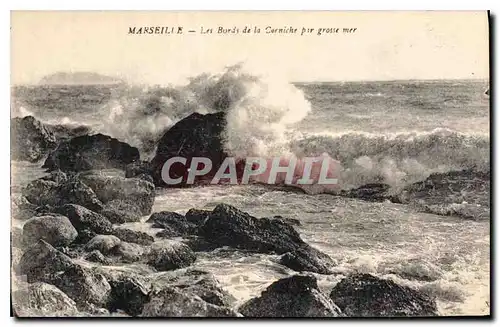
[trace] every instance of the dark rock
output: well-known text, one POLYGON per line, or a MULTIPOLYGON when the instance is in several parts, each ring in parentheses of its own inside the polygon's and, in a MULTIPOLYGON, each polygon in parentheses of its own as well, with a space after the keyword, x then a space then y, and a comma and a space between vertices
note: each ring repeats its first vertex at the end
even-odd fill
POLYGON ((113 230, 112 224, 105 217, 82 206, 73 204, 69 204, 62 206, 55 209, 57 212, 69 218, 69 219, 80 235, 85 231, 89 231, 92 233, 87 233, 87 236, 95 236, 95 234, 99 234, 106 235, 112 234, 113 230))
POLYGON ((164 271, 177 269, 187 267, 194 263, 196 259, 196 255, 188 246, 182 243, 173 241, 161 241, 153 243, 149 252, 147 255, 147 263, 155 268, 159 271, 164 271))
POLYGON ((121 240, 117 237, 113 235, 97 235, 91 239, 85 246, 86 251, 90 251, 97 250, 104 254, 105 254, 109 253, 111 249, 112 249, 119 244, 120 244, 121 240))
POLYGON ((72 316, 76 315, 78 312, 75 302, 59 289, 53 285, 40 282, 29 284, 25 287, 12 293, 12 303, 15 314, 18 317, 39 317, 72 316))
POLYGON ((101 263, 102 264, 107 265, 111 264, 111 260, 110 260, 103 255, 99 250, 94 250, 84 256, 84 259, 91 262, 101 263))
POLYGON ((166 186, 166 183, 162 180, 161 173, 163 166, 167 160, 173 157, 182 157, 187 159, 186 165, 180 164, 173 164, 170 169, 170 177, 175 178, 182 177, 182 182, 178 186, 186 184, 187 177, 192 157, 200 157, 209 158, 212 162, 212 170, 204 176, 200 176, 195 179, 195 183, 199 181, 207 180, 211 180, 227 155, 224 152, 222 135, 225 124, 225 115, 222 111, 217 113, 203 115, 198 113, 194 113, 178 122, 162 135, 158 144, 156 154, 151 163, 152 175, 157 186, 166 186))
POLYGON ((208 241, 221 246, 231 246, 236 248, 265 253, 273 253, 282 254, 287 252, 291 252, 301 249, 314 255, 317 256, 319 251, 312 248, 301 239, 299 233, 290 225, 278 219, 272 219, 264 218, 258 219, 229 205, 223 204, 219 204, 214 210, 201 228, 200 233, 208 241))
POLYGON ((293 270, 300 272, 307 271, 316 273, 321 274, 332 274, 330 267, 332 267, 334 264, 329 256, 313 248, 306 250, 301 248, 292 252, 288 252, 283 255, 280 259, 280 264, 281 264, 293 270))
POLYGON ((348 190, 341 190, 339 195, 345 197, 361 199, 366 201, 375 202, 382 202, 386 200, 389 200, 393 202, 398 202, 394 196, 390 194, 390 186, 386 184, 378 183, 374 183, 370 184, 367 184, 357 188, 348 190))
POLYGON ((11 160, 19 160, 32 162, 36 162, 44 157, 57 147, 57 141, 52 131, 39 121, 32 116, 27 116, 22 118, 18 117, 11 119, 11 160))
POLYGON ((153 213, 150 217, 146 222, 148 223, 152 223, 152 227, 157 228, 169 228, 177 234, 174 236, 181 236, 187 234, 192 230, 194 226, 187 221, 185 217, 177 213, 173 212, 165 211, 153 213))
POLYGON ((235 300, 235 298, 225 291, 224 291, 219 283, 211 273, 205 271, 189 268, 181 269, 155 274, 151 281, 153 290, 160 290, 167 286, 176 288, 183 292, 186 292, 200 297, 200 298, 208 303, 219 306, 230 306, 235 300))
POLYGON ((211 304, 203 300, 198 296, 183 292, 175 288, 167 287, 160 291, 152 294, 149 302, 145 304, 141 316, 144 317, 226 317, 238 317, 239 315, 232 309, 211 304))
POLYGON ((138 149, 109 136, 101 134, 93 135, 82 135, 60 143, 58 147, 52 152, 46 160, 42 168, 48 168, 49 170, 60 169, 64 171, 80 171, 96 169, 116 168, 125 169, 126 165, 140 159, 140 157, 138 149))
POLYGON ((113 235, 117 236, 120 240, 131 243, 134 243, 142 245, 150 245, 154 242, 154 238, 148 234, 144 232, 137 231, 125 228, 115 228, 113 232, 113 235))
POLYGON ((108 279, 111 286, 111 298, 109 306, 111 312, 112 311, 122 310, 132 316, 140 316, 144 306, 149 300, 150 285, 139 276, 127 275, 122 274, 118 278, 108 279))
POLYGON ((79 174, 78 178, 93 190, 101 202, 107 205, 109 204, 108 209, 121 211, 123 212, 128 211, 132 213, 123 217, 124 221, 138 221, 140 217, 150 213, 154 202, 155 192, 155 188, 153 184, 143 179, 135 178, 127 178, 118 175, 112 171, 91 171, 79 174))
POLYGON ((491 191, 490 180, 490 173, 468 169, 466 170, 431 174, 426 180, 409 185, 398 195, 398 199, 401 203, 408 204, 414 207, 419 211, 448 216, 457 216, 465 219, 480 220, 490 220, 490 195, 491 191))
POLYGON ((321 293, 317 284, 316 278, 312 276, 307 276, 295 275, 277 281, 272 284, 262 293, 260 297, 251 299, 242 305, 238 310, 246 317, 336 317, 341 315, 340 309, 326 296, 321 293))
POLYGON ((104 307, 108 304, 111 287, 103 275, 93 269, 84 267, 80 265, 73 265, 61 274, 54 277, 52 283, 64 292, 78 304, 83 305, 88 302, 94 304, 99 307, 104 307))
POLYGON ((126 263, 131 263, 136 262, 142 260, 145 252, 145 248, 139 244, 131 243, 126 242, 122 241, 115 248, 111 249, 110 254, 116 257, 118 261, 126 263))
POLYGON ((38 179, 31 182, 21 191, 28 201, 38 206, 43 206, 47 205, 51 207, 61 206, 67 204, 77 204, 85 207, 91 210, 98 211, 102 210, 103 205, 91 188, 80 181, 76 180, 69 181, 61 184, 52 180, 38 179))
POLYGON ((71 244, 78 236, 77 230, 73 226, 68 218, 63 216, 42 216, 40 217, 33 217, 26 222, 23 227, 23 239, 25 244, 29 245, 37 242, 41 239, 54 246, 62 246, 71 244))
MULTIPOLYGON (((186 239, 182 241, 184 243, 190 247, 194 252, 210 252, 220 247, 219 246, 219 245, 212 243, 203 237, 195 236, 196 235, 191 235, 186 237, 186 239)), ((162 237, 166 238, 173 237, 168 234, 169 233, 167 228, 157 234, 158 237, 162 237)))
POLYGON ((193 224, 197 226, 199 226, 203 225, 206 220, 207 220, 211 213, 211 211, 207 210, 201 210, 192 208, 186 213, 185 217, 188 222, 193 224))
POLYGON ((21 258, 19 265, 19 270, 22 275, 26 275, 28 282, 42 281, 47 279, 49 276, 61 271, 65 271, 66 270, 74 265, 71 259, 67 256, 59 251, 43 240, 39 240, 36 244, 34 244, 27 249, 26 250, 21 258))
POLYGON ((330 297, 339 307, 346 316, 359 317, 380 317, 403 316, 434 316, 438 315, 437 307, 435 300, 424 294, 418 291, 408 287, 399 285, 392 281, 379 278, 369 274, 355 274, 345 278, 336 285, 330 293, 330 297))

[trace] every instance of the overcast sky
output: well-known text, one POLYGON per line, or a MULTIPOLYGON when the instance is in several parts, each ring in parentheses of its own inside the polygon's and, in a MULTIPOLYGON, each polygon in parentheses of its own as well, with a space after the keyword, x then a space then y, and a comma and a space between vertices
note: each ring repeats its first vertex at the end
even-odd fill
POLYGON ((414 79, 488 78, 488 25, 486 12, 280 12, 226 13, 108 12, 13 12, 11 19, 11 42, 12 84, 36 83, 45 75, 60 71, 88 71, 123 77, 132 82, 161 83, 180 82, 187 77, 206 71, 216 71, 227 65, 243 61, 257 70, 282 76, 291 81, 328 81, 414 79), (129 26, 183 26, 185 31, 193 28, 198 33, 186 35, 128 35, 129 26), (261 35, 199 35, 200 27, 217 30, 218 26, 230 27, 259 26, 263 30, 261 35), (278 28, 291 25, 300 33, 302 27, 315 28, 315 32, 307 36, 295 34, 277 35, 264 34, 266 25, 278 28), (316 30, 321 27, 358 28, 354 34, 326 34, 318 37, 316 30))

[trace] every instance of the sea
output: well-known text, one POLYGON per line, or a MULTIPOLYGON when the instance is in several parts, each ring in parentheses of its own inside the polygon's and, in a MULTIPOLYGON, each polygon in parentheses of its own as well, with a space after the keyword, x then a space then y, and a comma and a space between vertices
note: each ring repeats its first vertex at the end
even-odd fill
MULTIPOLYGON (((285 153, 301 156, 327 154, 342 164, 340 183, 344 190, 370 183, 386 183, 397 192, 412 183, 424 180, 431 174, 467 169, 490 171, 490 96, 483 94, 490 84, 488 80, 424 80, 296 83, 253 75, 236 67, 217 74, 199 74, 182 85, 136 85, 132 84, 94 85, 23 85, 12 87, 12 117, 31 115, 48 124, 87 125, 94 131, 110 135, 139 148, 142 160, 154 156, 156 142, 166 129, 193 112, 207 113, 222 110, 227 111, 227 124, 224 137, 226 150, 236 156, 273 156, 285 153)), ((371 202, 319 192, 304 193, 260 185, 214 185, 198 187, 157 189, 153 211, 175 211, 183 214, 191 208, 212 209, 219 203, 230 204, 257 217, 283 216, 300 220, 301 225, 296 227, 305 241, 331 256, 335 263, 332 275, 316 275, 320 286, 326 293, 346 275, 355 272, 370 273, 417 289, 436 298, 441 315, 481 315, 490 313, 490 218, 477 220, 420 212, 411 206, 388 202, 371 202)), ((235 307, 256 296, 277 279, 297 273, 277 263, 278 256, 222 248, 212 252, 200 253, 194 267, 212 272, 227 291, 235 297, 235 307)), ((12 192, 16 193, 30 181, 47 174, 40 168, 42 163, 12 162, 12 192)), ((125 224, 125 226, 155 235, 158 230, 143 222, 148 218, 143 216, 142 222, 125 224)), ((151 269, 146 266, 130 264, 115 269, 131 269, 147 274, 151 269)), ((488 203, 489 193, 482 195, 488 203)), ((13 221, 21 227, 23 221, 13 221)))

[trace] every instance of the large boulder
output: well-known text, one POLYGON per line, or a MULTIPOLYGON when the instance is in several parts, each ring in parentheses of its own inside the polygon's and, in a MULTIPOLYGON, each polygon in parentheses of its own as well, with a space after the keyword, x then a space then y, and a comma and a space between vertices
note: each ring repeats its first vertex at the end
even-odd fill
POLYGON ((150 213, 154 202, 155 192, 155 187, 152 183, 140 178, 126 178, 113 171, 91 171, 79 174, 78 178, 93 190, 101 202, 107 205, 106 209, 125 213, 123 217, 124 222, 138 221, 141 217, 150 213))
POLYGON ((14 312, 17 317, 58 317, 65 316, 70 317, 76 315, 78 312, 75 302, 59 289, 53 285, 40 282, 35 282, 37 283, 28 284, 24 287, 12 293, 12 303, 14 312))
POLYGON ((63 206, 55 208, 56 212, 65 216, 68 217, 74 227, 75 227, 79 234, 87 236, 84 238, 79 238, 81 242, 87 242, 91 238, 97 234, 107 235, 112 234, 113 230, 112 224, 105 217, 82 206, 73 204, 67 204, 63 206))
POLYGON ((150 245, 154 242, 154 238, 150 235, 144 232, 133 230, 126 228, 115 228, 113 232, 113 234, 121 240, 126 242, 139 244, 142 245, 146 245, 144 246, 150 245))
POLYGON ((190 268, 185 268, 172 271, 157 273, 149 277, 153 290, 160 290, 165 287, 173 287, 199 297, 208 303, 219 306, 230 306, 235 301, 234 297, 224 290, 213 274, 201 270, 190 268))
POLYGON ((138 149, 109 136, 101 134, 87 135, 78 136, 66 141, 62 142, 49 156, 42 167, 50 170, 59 169, 66 171, 81 171, 95 169, 117 168, 124 169, 126 165, 139 160, 140 157, 138 149))
POLYGON ((225 153, 223 147, 223 139, 222 134, 224 130, 225 122, 225 115, 222 111, 217 113, 203 115, 198 113, 194 113, 178 122, 162 135, 158 144, 156 154, 151 163, 151 169, 156 186, 164 186, 167 184, 162 180, 161 173, 163 166, 168 159, 175 157, 182 157, 187 159, 186 165, 178 164, 172 164, 170 171, 170 177, 175 178, 182 177, 182 182, 177 186, 186 184, 189 166, 193 157, 200 157, 209 158, 212 162, 212 170, 203 177, 198 177, 195 181, 209 180, 215 173, 227 155, 225 153))
POLYGON ((22 256, 19 265, 19 271, 21 275, 26 275, 27 280, 28 282, 43 281, 49 279, 57 273, 68 269, 74 265, 71 259, 66 255, 59 251, 43 240, 40 240, 28 248, 26 250, 22 256))
POLYGON ((213 211, 200 229, 200 235, 204 236, 206 241, 210 242, 219 246, 226 246, 253 251, 261 253, 270 253, 283 254, 291 251, 292 259, 287 261, 282 261, 291 268, 303 271, 311 271, 324 273, 328 273, 328 266, 334 265, 329 256, 313 248, 302 240, 299 234, 293 226, 279 219, 274 219, 264 218, 258 219, 227 204, 219 204, 213 211))
POLYGON ((277 281, 272 284, 262 293, 260 297, 251 299, 242 305, 238 310, 246 317, 336 317, 341 315, 340 309, 326 296, 321 293, 318 287, 316 278, 312 276, 307 276, 295 275, 277 281))
POLYGON ((32 116, 27 116, 22 118, 18 117, 11 119, 11 160, 19 160, 32 162, 36 162, 44 157, 57 147, 57 141, 52 131, 39 121, 32 116))
POLYGON ((438 312, 435 300, 424 294, 411 288, 397 284, 393 281, 379 278, 369 274, 353 274, 340 281, 332 290, 330 294, 331 300, 336 303, 346 316, 357 317, 386 317, 409 316, 437 316, 438 312))
POLYGON ((144 305, 142 312, 141 317, 216 317, 237 317, 240 315, 230 308, 210 304, 199 297, 190 293, 184 292, 176 288, 166 287, 161 290, 152 294, 149 302, 144 305))
POLYGON ((29 202, 38 206, 46 206, 55 207, 67 204, 77 204, 85 207, 91 210, 97 211, 101 211, 103 207, 102 203, 91 188, 79 180, 71 180, 60 182, 50 179, 42 178, 33 181, 23 188, 22 193, 29 202))
POLYGON ((180 242, 172 241, 161 241, 153 243, 149 252, 147 255, 147 263, 159 271, 164 271, 177 269, 187 267, 194 263, 196 259, 196 255, 188 246, 180 242))
POLYGON ((93 304, 99 307, 105 307, 108 303, 111 290, 111 287, 104 276, 94 269, 75 264, 62 273, 52 278, 51 283, 56 286, 64 292, 79 305, 86 305, 89 303, 93 304))
POLYGON ((77 230, 73 226, 68 218, 63 216, 40 216, 38 217, 34 217, 25 222, 23 229, 23 236, 24 244, 30 244, 38 242, 41 239, 54 246, 63 246, 71 244, 78 236, 77 230))

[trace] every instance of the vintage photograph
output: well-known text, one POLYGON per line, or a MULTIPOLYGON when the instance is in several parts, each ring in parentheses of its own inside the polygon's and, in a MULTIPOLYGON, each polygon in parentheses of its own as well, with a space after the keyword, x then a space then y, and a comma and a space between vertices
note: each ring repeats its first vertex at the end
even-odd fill
POLYGON ((490 102, 489 13, 485 11, 178 11, 11 11, 10 155, 11 159, 11 310, 13 317, 220 318, 242 319, 256 318, 353 318, 490 316, 490 178, 490 102))

